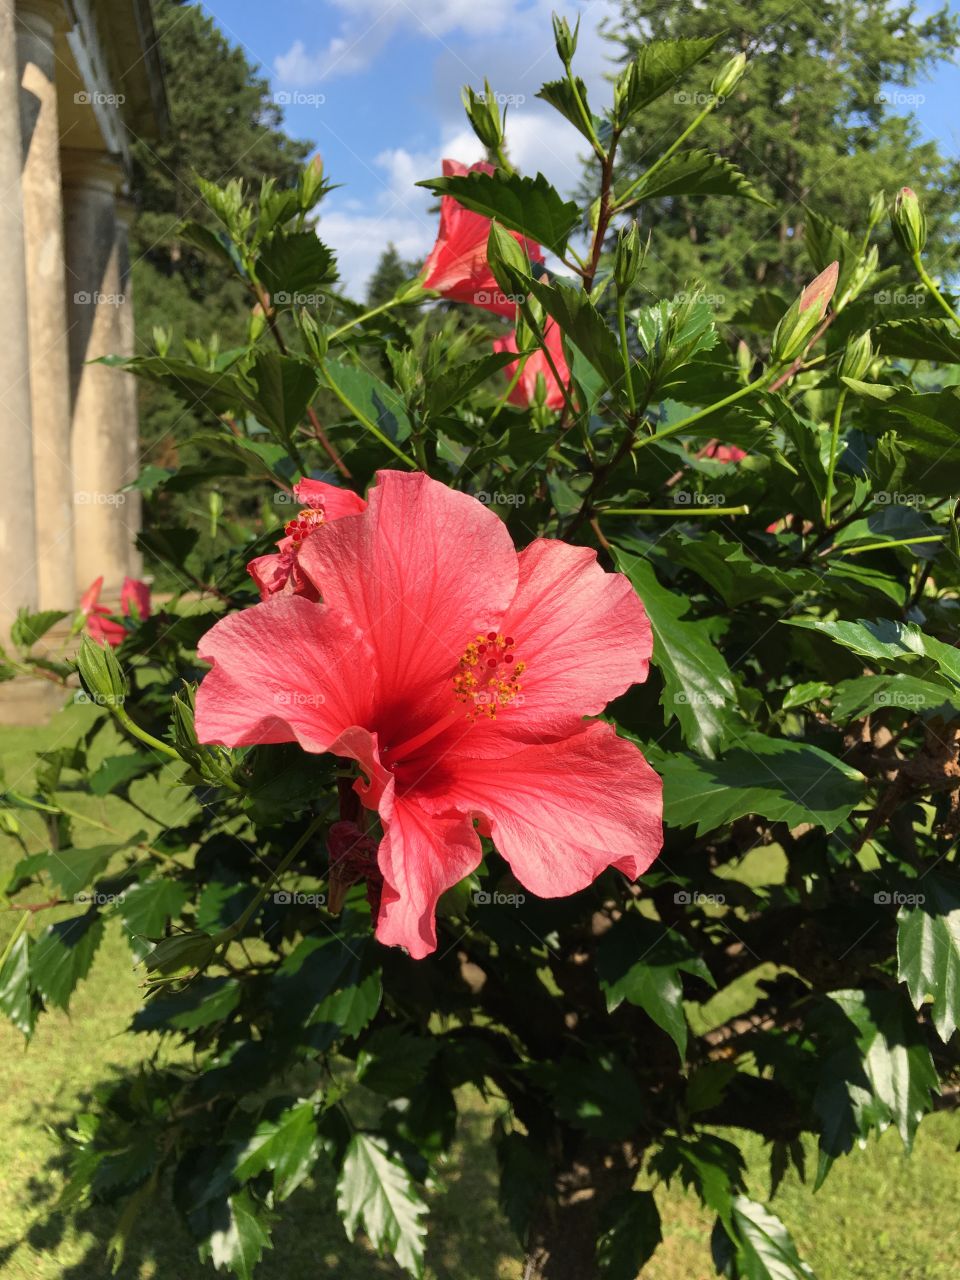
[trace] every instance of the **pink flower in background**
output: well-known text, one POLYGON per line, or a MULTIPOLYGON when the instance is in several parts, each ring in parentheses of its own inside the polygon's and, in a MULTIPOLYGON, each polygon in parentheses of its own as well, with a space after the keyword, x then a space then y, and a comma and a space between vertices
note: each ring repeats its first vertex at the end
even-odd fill
MULTIPOLYGON (((108 607, 99 603, 99 597, 103 584, 103 577, 101 576, 92 583, 81 599, 79 608, 85 619, 85 626, 88 633, 96 642, 116 647, 127 637, 128 631, 122 624, 111 618, 113 611, 108 607)), ((121 589, 120 610, 124 616, 131 616, 141 621, 149 617, 151 611, 150 590, 145 582, 125 576, 121 589)))
POLYGON ((591 550, 541 538, 518 554, 504 524, 482 504, 423 475, 384 471, 361 514, 321 525, 300 548, 300 568, 324 603, 284 594, 222 619, 203 637, 199 654, 213 665, 197 690, 196 725, 200 741, 231 746, 297 741, 305 751, 334 753, 357 761, 365 777, 354 785, 363 805, 378 812, 384 832, 376 855, 384 883, 376 925, 378 939, 421 958, 436 948, 435 908, 440 895, 474 870, 481 859, 480 834, 489 836, 526 889, 545 898, 576 893, 611 865, 633 879, 649 867, 661 847, 662 784, 637 748, 604 722, 584 720, 647 675, 653 633, 643 607, 626 577, 603 571, 591 550))
MULTIPOLYGON (((546 407, 557 411, 564 406, 563 390, 554 375, 542 350, 537 350, 528 356, 519 379, 509 396, 510 402, 526 407, 533 403, 536 390, 538 375, 543 375, 546 385, 546 407)), ((544 328, 544 339, 559 374, 568 388, 570 383, 570 372, 563 351, 561 330, 554 319, 547 317, 544 328)), ((493 346, 496 352, 518 351, 516 333, 494 341, 493 346)), ((509 381, 515 376, 519 361, 506 366, 504 371, 509 381)))
MULTIPOLYGON (((426 275, 424 287, 438 292, 447 299, 471 304, 513 319, 516 313, 516 304, 505 295, 496 281, 487 261, 487 244, 491 223, 489 218, 466 209, 452 197, 446 195, 441 198, 440 225, 437 241, 425 264, 426 275)), ((469 167, 457 161, 446 159, 442 163, 443 176, 464 176, 472 171, 494 173, 493 166, 482 161, 469 167)), ((529 260, 541 263, 545 260, 540 246, 515 232, 510 232, 526 250, 529 260)))
POLYGON ((714 439, 705 448, 699 456, 705 457, 723 463, 735 463, 739 462, 748 456, 746 451, 735 445, 725 445, 714 439))
POLYGON ((294 485, 293 492, 297 501, 306 507, 286 524, 283 538, 277 542, 278 552, 258 557, 248 563, 247 569, 260 591, 261 600, 279 592, 301 595, 313 600, 318 599, 315 588, 303 574, 299 565, 299 552, 305 540, 323 523, 361 512, 366 506, 365 500, 352 491, 319 481, 304 479, 294 485))

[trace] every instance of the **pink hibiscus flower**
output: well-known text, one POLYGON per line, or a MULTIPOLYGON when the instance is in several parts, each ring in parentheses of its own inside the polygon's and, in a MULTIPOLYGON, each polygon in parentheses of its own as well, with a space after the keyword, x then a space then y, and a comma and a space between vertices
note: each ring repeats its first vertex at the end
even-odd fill
POLYGON ((436 948, 435 906, 441 894, 475 870, 481 858, 480 833, 490 837, 524 887, 543 898, 574 894, 610 865, 635 879, 653 862, 661 846, 661 782, 637 748, 604 722, 586 720, 647 674, 653 634, 644 609, 626 577, 602 571, 592 550, 542 538, 517 554, 505 525, 477 500, 421 475, 384 471, 361 515, 322 525, 301 548, 300 565, 324 603, 280 595, 219 621, 202 640, 199 652, 213 666, 197 690, 196 725, 200 741, 231 746, 297 741, 308 752, 329 752, 358 761, 365 778, 354 784, 364 806, 379 813, 384 833, 377 852, 383 884, 376 931, 381 943, 403 946, 418 959, 436 948))
MULTIPOLYGON (((552 371, 542 350, 538 350, 527 357, 521 376, 509 396, 509 401, 525 407, 534 402, 538 376, 542 374, 546 384, 546 407, 557 411, 564 406, 563 390, 552 371)), ((563 350, 561 330, 554 320, 548 316, 543 331, 544 339, 559 374, 566 386, 570 386, 570 373, 563 350)), ((496 352, 518 351, 516 333, 494 341, 493 347, 496 352)), ((519 361, 515 361, 505 367, 504 371, 509 381, 515 376, 519 361)))
MULTIPOLYGON (((101 576, 92 583, 81 599, 79 608, 85 619, 85 626, 88 633, 96 642, 116 647, 130 634, 121 622, 112 620, 113 609, 99 603, 99 597, 103 584, 103 577, 101 576)), ((125 577, 121 590, 120 609, 124 616, 132 616, 141 621, 151 616, 150 588, 143 581, 125 577)))
MULTIPOLYGON (((491 223, 489 218, 466 209, 451 196, 442 196, 438 238, 425 264, 426 275, 424 287, 438 292, 447 299, 471 304, 513 320, 517 305, 501 290, 487 262, 486 249, 491 223)), ((446 159, 442 163, 443 176, 464 176, 473 170, 493 174, 494 167, 482 161, 469 167, 457 161, 446 159)), ((515 232, 510 232, 525 249, 530 260, 543 263, 544 257, 539 245, 515 232)))
POLYGON ((261 600, 280 592, 304 596, 313 600, 319 599, 316 590, 299 567, 299 552, 304 542, 320 525, 347 515, 359 514, 366 506, 364 499, 350 490, 310 479, 303 479, 293 486, 294 497, 306 507, 286 524, 283 538, 277 542, 278 552, 258 557, 248 563, 247 569, 260 591, 261 600))
POLYGON ((738 446, 721 444, 718 440, 713 440, 703 449, 699 455, 722 463, 735 463, 739 462, 748 456, 747 452, 738 446))

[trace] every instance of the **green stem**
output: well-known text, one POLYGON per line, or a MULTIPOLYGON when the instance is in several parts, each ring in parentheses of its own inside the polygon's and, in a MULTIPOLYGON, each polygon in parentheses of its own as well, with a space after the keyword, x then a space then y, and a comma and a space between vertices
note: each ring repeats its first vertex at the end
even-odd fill
POLYGON ((925 543, 943 542, 945 535, 927 535, 890 541, 880 541, 849 548, 840 549, 838 553, 846 555, 855 555, 876 550, 880 550, 925 543))
POLYGON ((508 175, 515 172, 514 168, 507 157, 503 149, 502 140, 496 148, 495 153, 498 164, 508 175))
POLYGON ((685 518, 692 515, 705 516, 747 515, 751 509, 746 505, 724 507, 702 506, 698 505, 689 507, 679 505, 672 508, 598 508, 595 513, 599 516, 671 516, 685 518))
POLYGON ((178 752, 168 744, 158 739, 135 723, 126 711, 114 702, 110 708, 117 720, 132 734, 143 742, 172 759, 179 761, 183 759, 178 752))
POLYGON ((586 134, 597 157, 601 164, 605 164, 607 160, 607 155, 599 141, 594 128, 593 121, 580 94, 576 78, 572 70, 571 64, 566 63, 567 80, 570 85, 577 108, 586 130, 586 134))
POLYGON ((760 378, 713 404, 708 406, 692 415, 649 436, 643 437, 636 441, 634 449, 657 443, 665 439, 681 433, 707 416, 744 398, 748 395, 764 388, 769 381, 773 371, 768 371, 760 378))
POLYGON ((617 319, 621 351, 628 402, 631 413, 635 414, 637 406, 631 373, 631 361, 627 342, 626 319, 625 311, 626 299, 624 293, 618 291, 617 302, 617 319))
POLYGON ((960 326, 960 316, 951 308, 926 270, 919 253, 913 255, 913 263, 922 281, 933 295, 941 308, 954 323, 960 326))
POLYGON ((363 414, 361 410, 347 398, 333 381, 328 379, 327 384, 348 411, 354 415, 368 431, 376 437, 382 444, 414 470, 418 469, 418 462, 403 451, 381 431, 379 427, 363 414))
POLYGON ((614 207, 614 212, 621 212, 627 207, 626 203, 637 189, 651 178, 672 156, 682 144, 699 126, 703 121, 718 105, 718 98, 713 98, 709 104, 699 113, 688 126, 642 175, 635 180, 621 195, 617 200, 614 207))
POLYGON ((328 336, 328 341, 331 342, 353 328, 400 304, 401 299, 391 298, 385 302, 363 313, 354 319, 340 326, 328 336))
POLYGON ((834 475, 838 455, 841 418, 848 389, 844 386, 839 393, 833 419, 827 475, 826 492, 823 511, 824 525, 829 526, 831 522, 833 493, 834 493, 834 475))
POLYGON ((261 886, 254 898, 236 921, 216 935, 215 941, 221 946, 225 946, 242 932, 261 905, 270 891, 327 819, 327 810, 322 815, 315 817, 304 832, 284 856, 265 884, 261 886))
POLYGON ((509 400, 511 395, 518 384, 523 372, 528 356, 523 354, 518 360, 516 369, 490 417, 487 425, 490 426, 496 419, 509 400))

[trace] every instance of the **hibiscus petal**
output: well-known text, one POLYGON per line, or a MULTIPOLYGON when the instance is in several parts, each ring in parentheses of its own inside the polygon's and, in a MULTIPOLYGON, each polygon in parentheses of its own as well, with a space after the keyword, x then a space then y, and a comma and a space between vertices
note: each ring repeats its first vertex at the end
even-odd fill
POLYGON ((385 878, 376 932, 377 939, 385 945, 403 945, 414 959, 421 959, 437 948, 435 912, 437 901, 444 892, 475 870, 481 859, 480 841, 469 817, 429 815, 413 799, 397 797, 390 786, 381 798, 380 811, 385 833, 378 850, 378 864, 385 878))
POLYGON ((424 780, 424 791, 415 798, 430 812, 482 814, 495 845, 525 888, 542 897, 566 896, 584 888, 610 865, 634 879, 648 868, 662 848, 662 782, 635 745, 617 735, 611 726, 595 722, 573 736, 554 743, 526 747, 506 758, 447 760, 445 771, 424 780))
POLYGON ((322 509, 326 521, 335 520, 345 516, 358 514, 365 509, 366 503, 363 498, 351 490, 321 481, 305 478, 294 485, 293 490, 295 496, 300 503, 314 509, 322 509))
POLYGON ((124 614, 134 616, 142 621, 150 617, 151 608, 150 588, 144 581, 127 577, 123 581, 120 598, 121 609, 124 614))
POLYGON ((536 540, 520 553, 520 579, 517 593, 500 626, 503 633, 513 639, 515 656, 526 665, 520 678, 523 698, 505 708, 498 720, 498 729, 507 734, 554 734, 574 731, 573 721, 601 713, 609 701, 646 679, 654 640, 648 617, 630 581, 622 574, 605 572, 597 563, 595 551, 554 540, 536 540))
POLYGON ((375 679, 363 637, 355 625, 326 606, 288 595, 279 595, 222 619, 203 637, 198 650, 201 657, 214 665, 197 690, 196 727, 200 742, 234 746, 297 741, 305 750, 316 752, 331 750, 339 736, 352 726, 369 722, 375 679))
POLYGON ((458 659, 476 634, 496 625, 516 591, 519 560, 504 524, 480 502, 423 475, 384 471, 371 491, 366 511, 358 517, 322 525, 300 548, 300 564, 327 604, 357 624, 371 649, 383 688, 411 705, 440 693, 452 706, 450 681, 458 659))

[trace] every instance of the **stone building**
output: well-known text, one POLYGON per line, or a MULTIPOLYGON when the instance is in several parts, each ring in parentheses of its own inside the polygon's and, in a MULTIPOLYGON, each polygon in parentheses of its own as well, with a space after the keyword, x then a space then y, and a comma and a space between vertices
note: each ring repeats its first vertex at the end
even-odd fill
POLYGON ((138 495, 123 491, 139 471, 135 379, 118 369, 88 362, 106 354, 133 354, 134 340, 128 244, 130 151, 133 140, 155 138, 165 126, 166 102, 149 0, 0 0, 0 461, 0 632, 4 638, 18 607, 71 610, 90 581, 103 574, 105 601, 116 600, 123 577, 140 569, 134 542, 139 522, 138 495))

